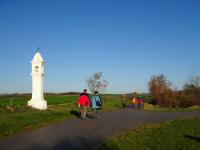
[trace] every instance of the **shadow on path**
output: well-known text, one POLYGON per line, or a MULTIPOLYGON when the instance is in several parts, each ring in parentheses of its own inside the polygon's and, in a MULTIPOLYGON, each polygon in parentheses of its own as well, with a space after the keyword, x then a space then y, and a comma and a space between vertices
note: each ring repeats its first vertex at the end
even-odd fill
POLYGON ((49 150, 53 149, 60 150, 94 150, 92 149, 101 150, 119 150, 119 149, 116 145, 112 145, 112 147, 111 147, 108 145, 106 143, 103 139, 99 138, 87 139, 83 137, 75 137, 77 138, 69 139, 65 139, 59 140, 59 142, 54 144, 54 146, 52 147, 47 145, 35 144, 34 144, 27 148, 31 150, 44 150, 48 149, 49 150))
MULTIPOLYGON (((77 116, 75 117, 80 118, 80 112, 73 110, 70 111, 71 115, 77 116)), ((87 118, 92 119, 96 118, 92 115, 88 114, 87 114, 87 118)))
POLYGON ((71 115, 77 116, 75 117, 80 118, 80 113, 78 111, 72 110, 70 111, 71 115))

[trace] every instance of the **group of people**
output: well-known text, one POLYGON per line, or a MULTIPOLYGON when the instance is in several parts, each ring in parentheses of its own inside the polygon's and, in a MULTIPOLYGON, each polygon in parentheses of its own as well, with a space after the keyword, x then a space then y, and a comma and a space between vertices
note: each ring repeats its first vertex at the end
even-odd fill
POLYGON ((87 115, 87 109, 90 107, 92 107, 93 111, 93 119, 97 119, 99 117, 98 113, 100 108, 102 105, 101 97, 98 95, 98 91, 95 91, 94 94, 90 100, 90 98, 88 92, 87 94, 87 89, 85 89, 84 88, 83 93, 81 93, 79 98, 77 102, 81 112, 80 117, 81 119, 85 120, 87 115))
POLYGON ((143 96, 139 96, 139 98, 133 97, 131 101, 132 103, 133 108, 140 108, 138 109, 144 108, 144 98, 141 97, 143 96))
POLYGON ((128 98, 124 96, 122 96, 122 108, 126 108, 126 105, 129 104, 130 104, 129 101, 130 103, 131 101, 131 105, 132 108, 136 108, 140 109, 144 108, 144 98, 141 96, 140 95, 137 99, 135 96, 131 99, 128 98))
MULTIPOLYGON (((88 92, 87 94, 87 89, 84 89, 82 93, 81 93, 79 98, 78 99, 77 103, 80 108, 80 118, 84 120, 85 120, 87 116, 87 112, 88 108, 92 107, 93 111, 92 115, 93 119, 95 119, 99 118, 98 112, 102 106, 102 102, 101 98, 98 94, 98 91, 95 91, 90 100, 90 98, 88 92)), ((140 96, 137 98, 134 96, 131 100, 129 99, 131 102, 132 108, 136 108, 140 109, 144 108, 144 98, 141 96, 140 96)), ((122 107, 124 108, 126 107, 127 99, 123 97, 122 98, 122 107)))

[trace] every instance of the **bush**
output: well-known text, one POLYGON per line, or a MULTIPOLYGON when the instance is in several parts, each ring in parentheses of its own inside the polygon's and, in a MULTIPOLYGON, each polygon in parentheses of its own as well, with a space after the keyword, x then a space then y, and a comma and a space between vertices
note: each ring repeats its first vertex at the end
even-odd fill
POLYGON ((151 104, 158 104, 163 107, 185 107, 196 106, 200 106, 200 79, 199 77, 193 78, 192 79, 190 82, 191 83, 186 84, 183 86, 183 90, 178 91, 170 89, 170 83, 163 74, 158 76, 153 76, 150 81, 148 85, 149 85, 149 90, 152 96, 151 104))

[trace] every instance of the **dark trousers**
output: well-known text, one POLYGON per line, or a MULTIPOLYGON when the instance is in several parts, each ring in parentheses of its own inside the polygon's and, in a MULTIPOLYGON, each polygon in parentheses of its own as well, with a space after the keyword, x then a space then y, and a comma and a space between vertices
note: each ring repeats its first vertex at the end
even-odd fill
POLYGON ((97 118, 99 117, 98 112, 99 112, 99 108, 93 108, 93 115, 96 119, 97 118))
POLYGON ((135 108, 135 104, 133 102, 132 107, 133 108, 135 108))
POLYGON ((138 108, 141 109, 141 103, 138 103, 138 108))
POLYGON ((122 108, 125 108, 126 107, 126 103, 122 103, 122 108))

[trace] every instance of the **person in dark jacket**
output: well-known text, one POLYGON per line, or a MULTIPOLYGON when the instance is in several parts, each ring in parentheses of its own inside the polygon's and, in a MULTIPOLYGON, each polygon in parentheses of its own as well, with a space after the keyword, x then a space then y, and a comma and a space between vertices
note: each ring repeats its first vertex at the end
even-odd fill
POLYGON ((141 95, 140 97, 139 95, 138 102, 138 108, 140 109, 144 108, 144 100, 141 95))
POLYGON ((87 89, 85 89, 84 88, 83 93, 80 94, 80 96, 84 95, 88 97, 89 99, 89 94, 87 93, 87 89))
POLYGON ((122 108, 124 108, 125 110, 126 106, 126 95, 121 95, 121 98, 122 108))
POLYGON ((90 101, 89 96, 86 89, 84 89, 83 93, 81 93, 77 103, 78 103, 78 107, 79 106, 81 110, 81 114, 80 118, 84 120, 86 119, 87 111, 87 107, 90 107, 91 106, 91 102, 90 101))

